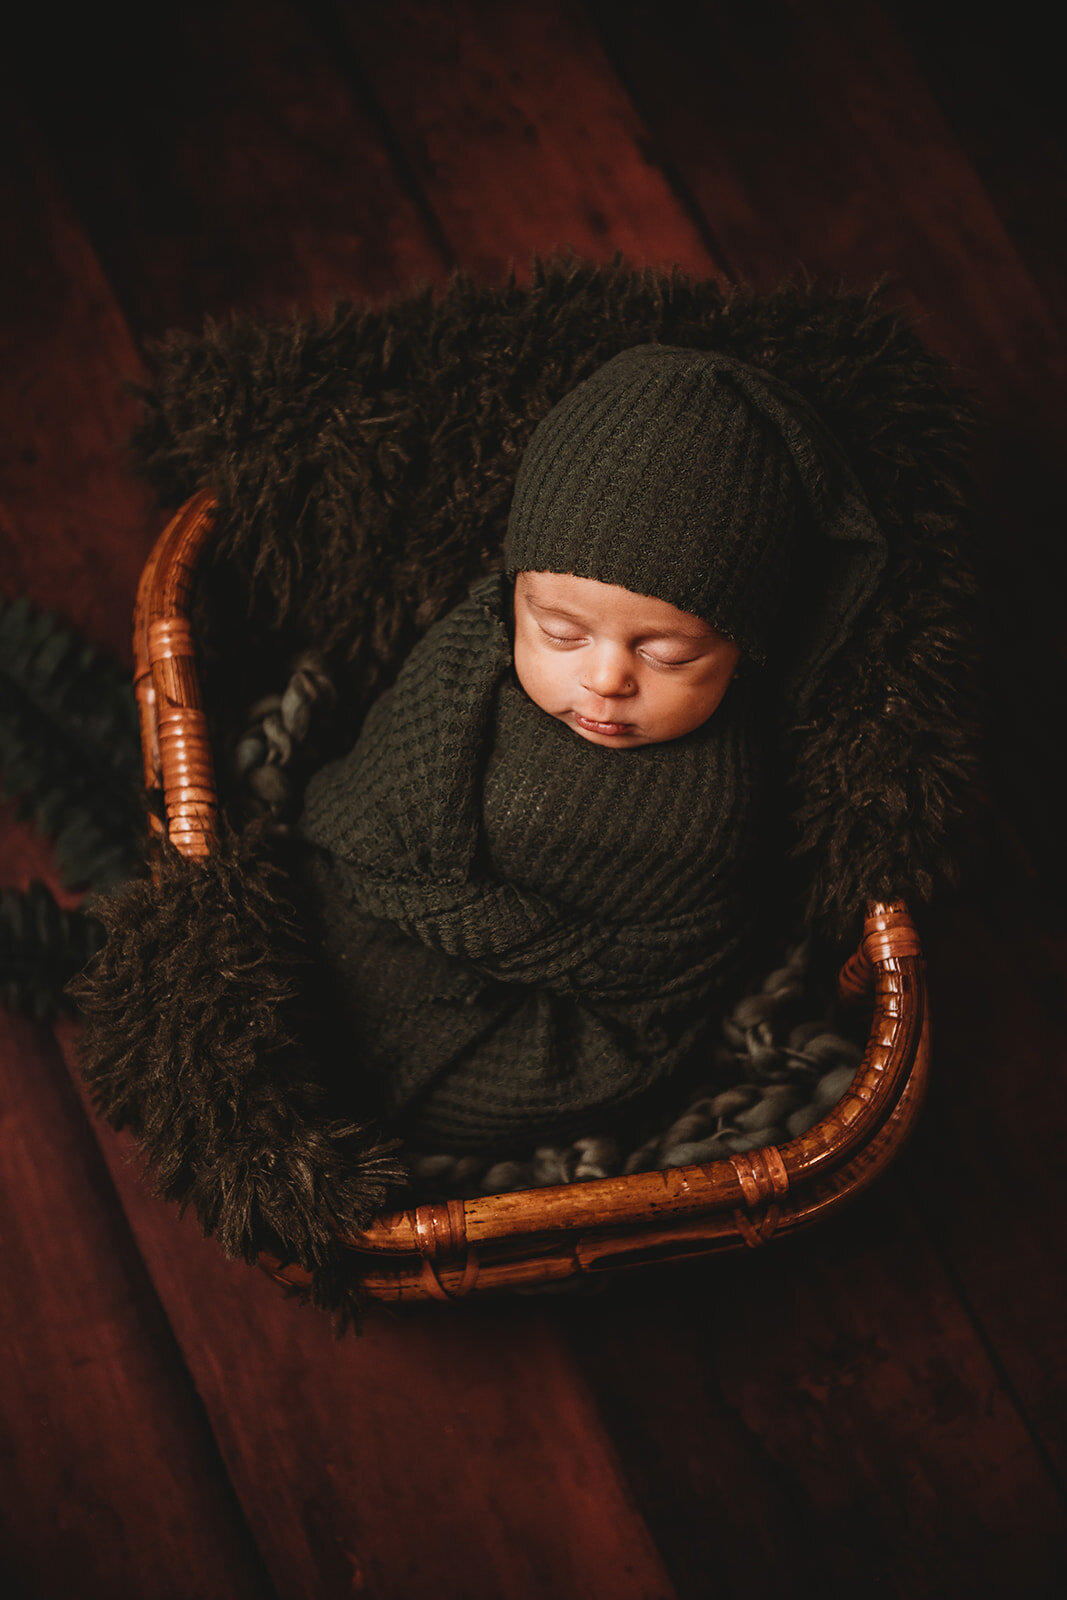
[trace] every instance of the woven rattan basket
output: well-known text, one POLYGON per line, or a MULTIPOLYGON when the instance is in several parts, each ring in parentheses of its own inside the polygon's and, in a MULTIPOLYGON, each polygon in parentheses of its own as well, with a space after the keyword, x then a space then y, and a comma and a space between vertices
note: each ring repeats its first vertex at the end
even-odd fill
MULTIPOLYGON (((813 1223, 858 1193, 887 1166, 908 1135, 924 1096, 930 1041, 921 945, 903 902, 869 902, 862 941, 838 979, 841 996, 873 1007, 866 1049, 850 1091, 802 1137, 707 1164, 415 1207, 382 1215, 370 1226, 346 1239, 363 1291, 382 1300, 457 1297, 479 1289, 504 1289, 759 1245, 813 1223)), ((215 527, 216 497, 205 489, 186 502, 159 538, 141 579, 135 616, 136 686, 152 827, 187 858, 206 858, 218 844, 218 796, 189 611, 196 572, 215 527)), ((261 1254, 260 1264, 285 1286, 305 1288, 312 1279, 304 1269, 261 1254)))

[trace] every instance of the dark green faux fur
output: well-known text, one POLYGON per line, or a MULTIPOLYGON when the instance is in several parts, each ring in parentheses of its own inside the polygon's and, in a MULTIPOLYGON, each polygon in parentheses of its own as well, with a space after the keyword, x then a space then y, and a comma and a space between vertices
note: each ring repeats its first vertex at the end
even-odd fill
MULTIPOLYGON (((832 937, 853 936, 868 896, 923 900, 954 870, 953 832, 974 760, 968 665, 972 575, 964 525, 969 407, 881 294, 787 285, 764 297, 673 276, 566 260, 537 267, 531 287, 484 288, 459 275, 436 298, 428 289, 375 312, 343 305, 327 318, 269 322, 246 317, 162 342, 136 448, 143 469, 171 503, 210 483, 223 503, 216 557, 200 584, 197 616, 212 724, 220 743, 235 735, 255 697, 281 687, 288 650, 317 645, 340 689, 339 714, 324 759, 348 749, 369 702, 396 674, 411 646, 481 573, 497 567, 514 477, 532 428, 566 391, 623 347, 650 340, 717 349, 774 372, 810 400, 845 448, 889 541, 888 572, 864 633, 836 661, 793 751, 794 864, 782 880, 783 920, 803 904, 809 926, 832 937)), ((374 1137, 336 1119, 321 1096, 322 1056, 290 1037, 295 938, 257 839, 248 836, 203 867, 169 861, 157 888, 140 881, 101 906, 109 943, 80 985, 87 1070, 103 1111, 140 1133, 164 1192, 189 1203, 229 1250, 247 1257, 271 1244, 320 1269, 320 1299, 344 1299, 330 1230, 372 1214, 391 1170, 374 1137)))

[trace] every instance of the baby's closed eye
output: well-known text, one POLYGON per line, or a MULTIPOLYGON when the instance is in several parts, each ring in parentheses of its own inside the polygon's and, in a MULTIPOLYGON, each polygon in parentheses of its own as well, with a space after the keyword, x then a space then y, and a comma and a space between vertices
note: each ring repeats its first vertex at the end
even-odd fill
POLYGON ((699 656, 668 657, 659 655, 643 649, 640 653, 645 660, 654 666, 669 669, 685 666, 699 660, 699 656))
POLYGON ((561 645, 579 644, 585 642, 585 636, 578 634, 564 634, 553 632, 539 624, 541 633, 554 644, 561 645))

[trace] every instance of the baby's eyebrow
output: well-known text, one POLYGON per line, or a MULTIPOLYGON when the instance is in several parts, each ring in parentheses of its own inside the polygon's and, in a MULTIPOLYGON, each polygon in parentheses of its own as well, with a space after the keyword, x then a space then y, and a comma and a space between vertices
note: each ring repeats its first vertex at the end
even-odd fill
POLYGON ((715 635, 709 632, 697 633, 682 629, 674 628, 661 630, 650 630, 644 637, 651 638, 674 639, 680 639, 690 643, 699 644, 715 642, 715 635))
POLYGON ((535 600, 527 593, 527 603, 537 610, 546 614, 558 616, 582 626, 588 625, 585 619, 561 606, 555 605, 550 605, 535 600))

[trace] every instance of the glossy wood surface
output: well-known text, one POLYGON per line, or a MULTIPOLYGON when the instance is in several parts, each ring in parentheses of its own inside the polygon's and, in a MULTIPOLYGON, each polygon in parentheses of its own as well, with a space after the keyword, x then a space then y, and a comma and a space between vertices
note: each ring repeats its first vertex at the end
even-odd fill
MULTIPOLYGON (((901 1596, 1058 1595, 1063 1592, 1067 1401, 1065 904, 1059 735, 1064 719, 1063 577, 1064 139, 1056 53, 1037 8, 1006 14, 892 3, 610 4, 263 4, 227 0, 112 17, 88 7, 57 29, 44 9, 22 8, 5 42, 0 423, 0 588, 50 605, 130 665, 129 616, 160 517, 123 463, 145 339, 238 307, 325 303, 333 290, 374 299, 462 264, 496 272, 566 238, 606 259, 615 248, 766 283, 801 263, 860 280, 887 269, 930 341, 959 358, 985 404, 979 518, 989 572, 986 795, 967 820, 969 875, 961 890, 918 918, 935 1007, 934 1068, 909 1147, 852 1206, 768 1248, 592 1279, 602 1292, 375 1308, 363 1339, 336 1344, 323 1317, 290 1304, 260 1272, 230 1263, 149 1191, 132 1148, 90 1116, 76 1075, 74 1030, 11 1022, 2 1032, 3 1333, 1 1499, 6 1587, 17 1595, 501 1597, 901 1596)), ((49 875, 46 846, 4 813, 4 883, 49 875)))

